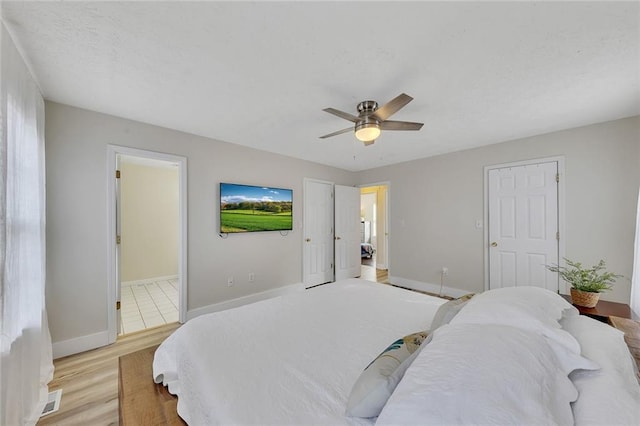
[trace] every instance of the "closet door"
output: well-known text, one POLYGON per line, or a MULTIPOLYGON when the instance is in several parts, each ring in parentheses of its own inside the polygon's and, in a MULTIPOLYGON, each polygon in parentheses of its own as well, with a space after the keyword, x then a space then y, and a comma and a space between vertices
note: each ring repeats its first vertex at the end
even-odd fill
POLYGON ((558 162, 548 162, 489 170, 488 212, 489 216, 488 248, 489 252, 489 289, 516 286, 537 286, 558 292, 558 275, 547 270, 546 265, 557 264, 559 256, 558 227, 558 162))

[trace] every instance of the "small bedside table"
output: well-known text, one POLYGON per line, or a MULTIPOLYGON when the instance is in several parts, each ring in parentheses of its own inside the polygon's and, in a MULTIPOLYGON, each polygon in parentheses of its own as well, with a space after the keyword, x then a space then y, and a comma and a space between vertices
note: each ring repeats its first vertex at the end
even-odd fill
MULTIPOLYGON (((628 319, 632 319, 632 314, 629 305, 621 303, 600 300, 594 308, 589 308, 576 305, 573 305, 579 310, 580 314, 588 316, 603 322, 608 322, 610 316, 614 316, 628 319)), ((563 297, 571 304, 571 299, 570 295, 560 295, 563 297)))

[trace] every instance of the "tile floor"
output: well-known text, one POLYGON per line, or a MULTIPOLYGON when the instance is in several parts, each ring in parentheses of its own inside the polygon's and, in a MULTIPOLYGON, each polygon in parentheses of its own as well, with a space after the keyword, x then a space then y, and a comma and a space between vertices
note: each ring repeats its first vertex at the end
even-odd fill
POLYGON ((178 321, 178 292, 177 290, 178 280, 173 280, 153 281, 146 283, 123 286, 121 289, 121 327, 120 334, 125 334, 178 321))

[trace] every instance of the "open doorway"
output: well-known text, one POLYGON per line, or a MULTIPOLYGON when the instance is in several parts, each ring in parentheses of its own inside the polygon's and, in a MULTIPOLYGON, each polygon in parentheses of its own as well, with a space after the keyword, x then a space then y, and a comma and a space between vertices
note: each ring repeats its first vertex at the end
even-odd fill
POLYGON ((178 284, 179 188, 178 164, 173 162, 119 154, 119 159, 120 251, 120 285, 121 300, 119 336, 178 321, 178 284))
POLYGON ((109 338, 111 344, 118 336, 174 322, 184 322, 186 313, 186 158, 172 155, 110 145, 108 150, 109 184, 109 234, 115 237, 109 239, 110 268, 109 281, 109 338))
POLYGON ((388 256, 389 252, 388 235, 388 184, 376 184, 361 187, 361 278, 382 282, 386 281, 388 277, 388 256))

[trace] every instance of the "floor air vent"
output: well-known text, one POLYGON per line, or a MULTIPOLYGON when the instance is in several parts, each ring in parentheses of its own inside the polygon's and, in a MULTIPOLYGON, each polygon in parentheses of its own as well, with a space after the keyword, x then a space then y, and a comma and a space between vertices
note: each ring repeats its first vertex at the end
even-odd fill
POLYGON ((57 390, 49 393, 48 396, 47 402, 40 417, 50 414, 54 412, 58 411, 60 404, 61 399, 62 389, 57 390))

